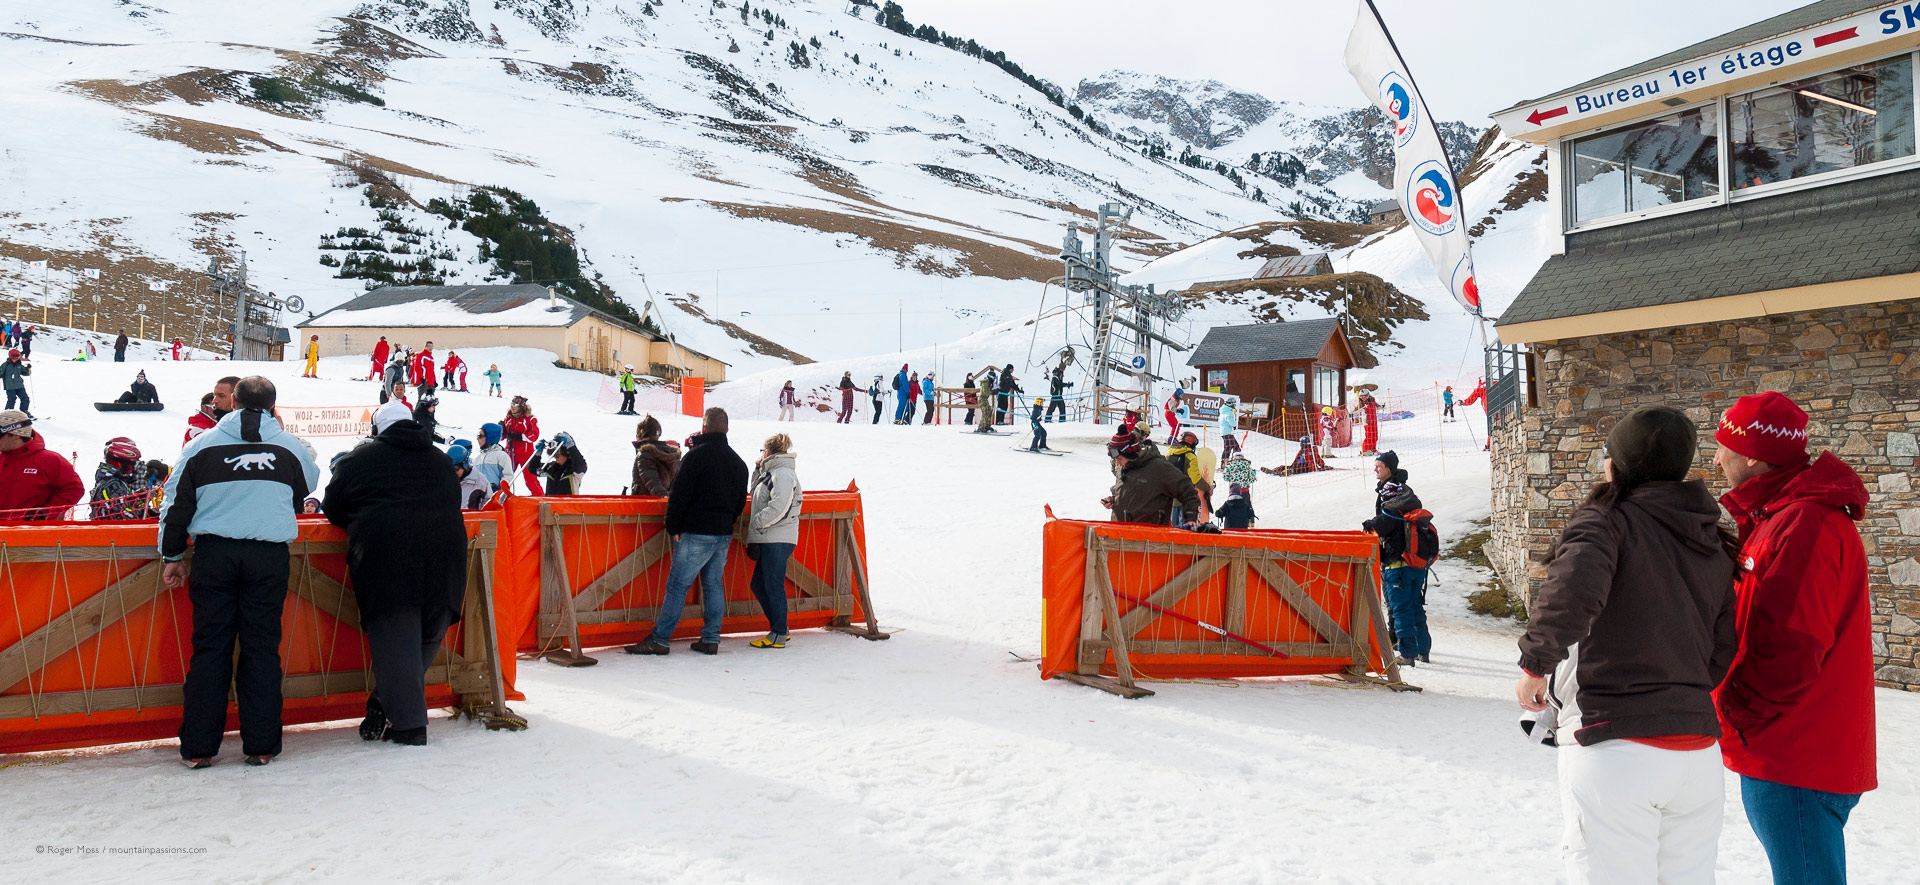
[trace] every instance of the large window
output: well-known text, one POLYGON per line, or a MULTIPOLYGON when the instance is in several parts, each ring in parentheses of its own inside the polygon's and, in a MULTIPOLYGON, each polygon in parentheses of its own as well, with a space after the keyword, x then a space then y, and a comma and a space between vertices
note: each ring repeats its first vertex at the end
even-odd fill
POLYGON ((1601 218, 1719 195, 1718 115, 1716 106, 1709 105, 1672 114, 1573 142, 1570 165, 1575 226, 1601 218))
POLYGON ((1331 405, 1337 407, 1343 405, 1342 389, 1339 370, 1321 367, 1316 367, 1314 373, 1314 403, 1323 406, 1331 405))
POLYGON ((1736 190, 1909 156, 1915 154, 1915 114, 1911 58, 1905 56, 1850 68, 1738 96, 1729 100, 1731 187, 1736 190))
POLYGON ((1916 142, 1915 56, 1910 53, 1749 92, 1565 142, 1563 179, 1569 228, 1629 220, 1666 206, 1682 207, 1674 211, 1721 204, 1747 196, 1760 197, 1778 189, 1765 187, 1817 176, 1845 179, 1847 170, 1884 164, 1861 175, 1920 166, 1916 142))

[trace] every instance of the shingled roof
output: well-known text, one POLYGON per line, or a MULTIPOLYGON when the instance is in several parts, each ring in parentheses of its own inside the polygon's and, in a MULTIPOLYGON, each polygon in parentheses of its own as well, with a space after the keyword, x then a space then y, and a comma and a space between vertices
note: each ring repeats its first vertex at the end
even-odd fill
POLYGON ((1193 366, 1275 361, 1309 360, 1316 358, 1331 336, 1341 332, 1337 318, 1321 318, 1272 323, 1212 327, 1187 362, 1193 366))
POLYGON ((1579 84, 1555 91, 1539 98, 1517 103, 1508 108, 1495 112, 1493 116, 1607 83, 1666 68, 1690 60, 1718 54, 1746 45, 1888 5, 1888 0, 1820 0, 1810 4, 1634 65, 1608 73, 1579 84))
POLYGON ((1906 171, 1652 219, 1568 236, 1566 254, 1549 258, 1496 323, 1503 326, 1865 278, 1920 272, 1920 171, 1906 171))

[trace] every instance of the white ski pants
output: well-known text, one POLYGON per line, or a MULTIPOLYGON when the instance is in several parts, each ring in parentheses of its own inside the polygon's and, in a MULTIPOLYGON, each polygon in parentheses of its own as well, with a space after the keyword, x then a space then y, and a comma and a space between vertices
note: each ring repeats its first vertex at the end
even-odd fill
POLYGON ((1612 885, 1616 883, 1675 885, 1713 882, 1724 806, 1724 776, 1721 752, 1717 745, 1702 750, 1676 751, 1623 740, 1610 740, 1588 748, 1570 742, 1558 749, 1558 773, 1565 824, 1562 853, 1572 885, 1612 885))

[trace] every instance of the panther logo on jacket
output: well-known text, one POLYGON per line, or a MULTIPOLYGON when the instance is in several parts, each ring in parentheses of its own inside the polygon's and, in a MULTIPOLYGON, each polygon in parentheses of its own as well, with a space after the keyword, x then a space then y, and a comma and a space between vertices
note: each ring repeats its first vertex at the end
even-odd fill
POLYGON ((232 466, 237 470, 247 471, 258 470, 273 470, 276 454, 269 452, 262 452, 242 455, 223 459, 224 463, 232 466))

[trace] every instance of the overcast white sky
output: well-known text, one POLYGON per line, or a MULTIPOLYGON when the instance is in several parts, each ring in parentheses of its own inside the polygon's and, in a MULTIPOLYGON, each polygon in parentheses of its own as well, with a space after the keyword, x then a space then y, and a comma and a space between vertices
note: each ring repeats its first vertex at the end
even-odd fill
MULTIPOLYGON (((1118 67, 1183 79, 1213 79, 1275 99, 1352 107, 1366 101, 1344 68, 1342 54, 1359 0, 899 0, 913 24, 925 23, 1007 53, 1013 61, 1071 91, 1079 79, 1118 67)), ((1586 0, 1375 0, 1436 116, 1486 126, 1489 113, 1804 5, 1808 0, 1586 0)))

